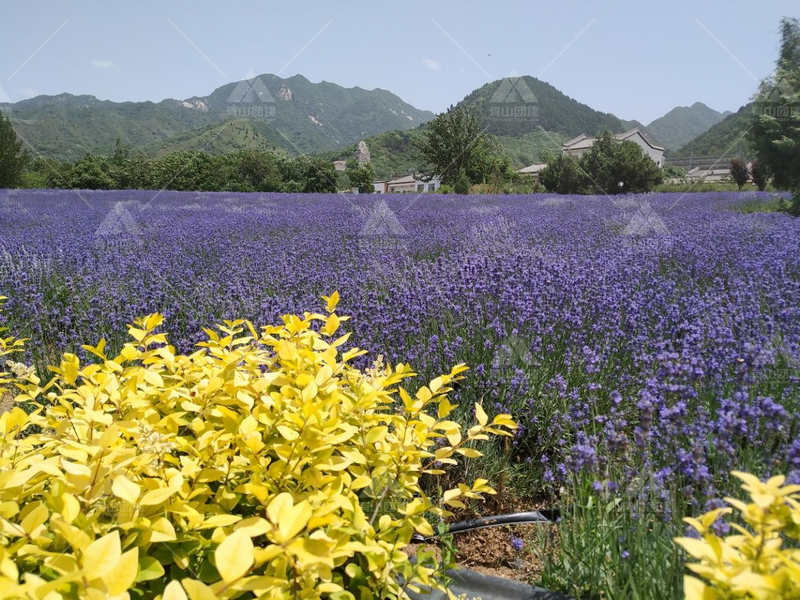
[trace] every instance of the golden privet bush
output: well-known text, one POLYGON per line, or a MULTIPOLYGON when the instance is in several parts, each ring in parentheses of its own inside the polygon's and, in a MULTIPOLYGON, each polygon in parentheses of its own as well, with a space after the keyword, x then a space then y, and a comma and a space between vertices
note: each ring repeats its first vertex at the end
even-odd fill
POLYGON ((720 516, 733 512, 730 508, 716 509, 698 519, 685 519, 700 534, 701 539, 683 537, 676 540, 696 562, 688 563, 688 568, 708 582, 687 575, 684 581, 685 595, 688 600, 742 599, 746 598, 769 600, 796 599, 800 598, 800 527, 800 485, 785 485, 785 476, 775 476, 763 483, 755 475, 739 472, 732 473, 745 483, 741 486, 751 497, 750 503, 727 497, 727 502, 737 510, 741 519, 750 528, 734 523, 730 524, 739 534, 720 538, 711 528, 720 516))
MULTIPOLYGON (((338 293, 326 299, 328 313, 285 316, 281 325, 264 327, 260 333, 247 321, 224 322, 191 356, 176 355, 163 334, 154 333, 163 319, 157 314, 138 320, 130 329, 131 340, 117 356, 107 356, 104 343, 84 348, 99 358, 91 364, 81 364, 76 356, 66 354, 46 387, 34 376, 15 380, 17 404, 38 407, 31 415, 17 406, 0 419, 0 597, 33 599, 131 597, 200 600, 239 597, 280 598, 396 598, 420 584, 440 585, 432 580, 435 565, 428 559, 411 564, 405 551, 414 532, 432 535, 431 518, 446 515, 419 486, 422 474, 442 474, 438 466, 479 455, 472 443, 516 427, 507 414, 490 421, 478 405, 475 425, 465 432, 447 416, 454 408, 447 395, 466 367, 459 365, 411 395, 400 384, 414 375, 409 366, 383 367, 380 362, 363 373, 349 364, 362 350, 339 351, 349 335, 336 336, 342 318, 335 314, 338 293)), ((451 506, 494 491, 481 479, 444 492, 442 502, 451 506)), ((18 349, 19 342, 7 337, 0 351, 18 349)))

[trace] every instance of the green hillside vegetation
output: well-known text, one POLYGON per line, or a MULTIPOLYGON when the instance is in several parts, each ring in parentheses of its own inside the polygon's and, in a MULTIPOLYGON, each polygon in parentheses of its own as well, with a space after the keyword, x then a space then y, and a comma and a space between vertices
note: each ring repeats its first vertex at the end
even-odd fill
MULTIPOLYGON (((538 108, 538 119, 497 119, 491 118, 491 107, 496 104, 493 98, 507 78, 486 84, 466 96, 459 104, 475 107, 479 113, 485 115, 489 133, 505 137, 521 137, 530 132, 544 130, 550 132, 556 132, 571 138, 584 133, 594 135, 606 130, 618 133, 624 131, 624 126, 620 119, 611 114, 599 112, 569 97, 550 84, 530 76, 522 76, 522 81, 535 97, 538 108)), ((517 83, 516 88, 521 88, 517 83)))
MULTIPOLYGON (((395 176, 426 171, 425 165, 421 162, 415 150, 415 141, 420 139, 425 125, 415 129, 406 131, 393 130, 364 139, 370 151, 370 158, 377 180, 388 180, 395 176)), ((355 155, 357 144, 353 144, 337 150, 320 155, 328 161, 345 160, 351 158, 355 155)))
POLYGON ((12 104, 0 104, 20 135, 44 156, 74 161, 88 152, 104 155, 111 153, 118 138, 129 146, 161 152, 179 148, 199 148, 211 141, 213 126, 231 117, 229 110, 248 110, 254 107, 272 111, 274 118, 269 121, 256 117, 251 128, 243 126, 212 143, 214 153, 234 152, 247 140, 259 148, 264 145, 291 148, 293 152, 311 153, 331 150, 375 134, 394 129, 403 130, 415 127, 433 117, 433 113, 416 109, 388 91, 379 89, 345 88, 329 82, 313 83, 299 75, 285 79, 267 74, 253 79, 238 93, 239 82, 226 84, 208 95, 190 98, 184 101, 166 100, 159 102, 115 102, 99 100, 92 96, 76 96, 69 94, 42 96, 12 104))
POLYGON ((668 152, 677 150, 708 130, 713 126, 723 120, 723 114, 698 101, 689 107, 676 107, 663 116, 653 121, 647 126, 647 130, 668 152))
POLYGON ((211 155, 219 155, 246 149, 283 152, 290 154, 298 154, 289 142, 279 134, 274 127, 262 119, 230 119, 187 131, 141 148, 148 156, 160 156, 180 150, 192 150, 203 151, 211 155))
POLYGON ((4 112, 11 120, 17 133, 36 149, 36 153, 49 157, 73 161, 82 157, 85 153, 110 154, 118 137, 131 146, 141 147, 169 137, 186 130, 208 124, 212 119, 208 113, 183 107, 178 101, 166 100, 158 103, 148 102, 131 102, 117 103, 99 100, 92 96, 74 96, 67 93, 55 96, 42 96, 12 104, 0 105, 4 112))
POLYGON ((699 136, 688 143, 675 152, 670 153, 670 158, 683 158, 707 156, 712 157, 724 156, 732 158, 752 159, 754 155, 749 143, 746 133, 750 126, 750 118, 752 114, 752 104, 747 104, 739 109, 736 113, 731 114, 699 136))
POLYGON ((498 140, 510 159, 512 166, 518 169, 533 164, 546 162, 547 154, 560 153, 562 144, 571 138, 566 135, 554 132, 533 131, 519 137, 501 136, 498 140))

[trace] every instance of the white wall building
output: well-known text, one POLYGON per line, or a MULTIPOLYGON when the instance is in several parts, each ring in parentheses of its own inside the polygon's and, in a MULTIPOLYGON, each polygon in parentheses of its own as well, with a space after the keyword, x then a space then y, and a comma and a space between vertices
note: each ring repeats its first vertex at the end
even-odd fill
MULTIPOLYGON (((619 141, 631 141, 639 145, 647 156, 648 156, 661 168, 664 164, 664 149, 654 145, 646 139, 639 129, 633 129, 627 132, 615 135, 614 138, 619 141)), ((597 139, 583 134, 563 144, 562 148, 563 152, 577 159, 585 152, 591 148, 597 139)))
POLYGON ((389 181, 386 185, 386 191, 389 193, 425 193, 439 191, 441 184, 439 178, 434 178, 429 181, 419 179, 412 175, 409 175, 389 181))

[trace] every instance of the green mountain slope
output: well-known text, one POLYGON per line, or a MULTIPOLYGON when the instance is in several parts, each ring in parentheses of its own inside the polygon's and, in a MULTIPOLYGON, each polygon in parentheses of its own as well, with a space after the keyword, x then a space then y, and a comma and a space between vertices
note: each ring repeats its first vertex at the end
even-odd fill
MULTIPOLYGON (((271 144, 289 147, 295 152, 319 152, 333 149, 388 130, 413 128, 433 117, 433 113, 416 109, 388 91, 380 89, 345 88, 328 82, 314 83, 299 75, 285 79, 267 74, 246 81, 226 84, 207 96, 197 96, 183 101, 165 100, 158 103, 101 101, 91 96, 74 96, 69 94, 42 96, 12 104, 0 104, 0 108, 11 118, 19 134, 41 154, 74 161, 88 151, 105 154, 111 151, 117 138, 132 146, 159 149, 170 147, 200 148, 209 135, 208 127, 230 118, 257 113, 252 129, 260 133, 254 139, 260 145, 264 136, 271 144)), ((214 151, 221 152, 237 149, 242 139, 228 135, 214 142, 214 151), (229 148, 223 141, 229 139, 232 144, 229 148)))
POLYGON ((678 150, 670 154, 670 158, 709 157, 717 157, 724 156, 729 157, 752 158, 752 154, 746 133, 750 127, 749 120, 752 113, 752 103, 740 108, 736 113, 732 113, 678 150))
POLYGON ((149 144, 188 129, 201 126, 211 122, 212 118, 208 113, 183 107, 179 101, 166 100, 159 103, 147 102, 136 103, 132 102, 118 103, 99 100, 92 96, 74 96, 66 93, 56 96, 42 96, 12 104, 0 105, 3 110, 11 119, 18 134, 40 154, 68 160, 77 160, 87 152, 109 154, 113 149, 116 139, 120 138, 128 144, 136 147, 149 144))
POLYGON ((723 114, 710 108, 702 103, 697 102, 689 107, 677 107, 647 125, 647 130, 668 152, 677 150, 712 127, 723 119, 723 114))
POLYGON ((260 119, 244 118, 240 119, 229 119, 179 133, 158 142, 140 147, 148 155, 159 156, 178 150, 197 150, 216 155, 247 149, 284 152, 288 154, 298 154, 295 150, 275 129, 270 123, 260 119))
POLYGON ((571 138, 584 133, 594 135, 606 129, 614 133, 621 133, 624 129, 623 122, 612 114, 599 112, 569 97, 550 84, 530 76, 522 76, 519 81, 514 81, 514 92, 506 94, 511 77, 489 83, 477 89, 465 97, 460 104, 474 107, 483 115, 489 132, 499 136, 520 137, 535 131, 555 132, 571 138), (495 118, 492 113, 506 104, 513 106, 536 105, 538 118, 495 118), (535 101, 527 95, 528 91, 535 97, 535 101))

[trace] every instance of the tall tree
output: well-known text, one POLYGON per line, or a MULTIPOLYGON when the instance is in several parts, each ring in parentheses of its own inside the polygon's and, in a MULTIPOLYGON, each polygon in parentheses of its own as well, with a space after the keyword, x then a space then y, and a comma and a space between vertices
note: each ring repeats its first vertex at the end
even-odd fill
POLYGON ((352 188, 358 189, 359 193, 372 193, 374 190, 373 182, 374 178, 374 170, 370 162, 360 165, 355 158, 349 158, 346 164, 346 173, 349 184, 352 188))
POLYGON ((0 110, 0 188, 10 188, 19 185, 22 175, 23 170, 29 159, 27 152, 22 150, 22 142, 17 139, 16 133, 9 118, 7 118, 0 110))
POLYGON ((769 176, 765 167, 760 164, 758 160, 753 160, 751 163, 751 175, 753 182, 757 187, 759 191, 764 191, 767 185, 769 176))
POLYGON ((732 180, 737 184, 739 191, 747 183, 749 176, 747 165, 742 161, 738 159, 732 159, 730 162, 729 170, 732 180))
POLYGON ((770 172, 774 187, 793 191, 792 213, 800 215, 800 134, 800 51, 800 23, 797 19, 786 17, 781 22, 781 49, 774 75, 763 82, 754 102, 754 114, 752 119, 751 140, 759 161, 770 172))
POLYGON ((421 139, 417 144, 419 157, 432 167, 432 175, 439 177, 443 183, 453 186, 462 170, 472 183, 480 183, 485 181, 499 163, 505 162, 503 152, 495 136, 487 133, 480 116, 474 108, 458 106, 436 116, 427 126, 421 139))

